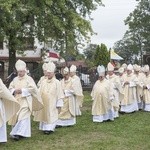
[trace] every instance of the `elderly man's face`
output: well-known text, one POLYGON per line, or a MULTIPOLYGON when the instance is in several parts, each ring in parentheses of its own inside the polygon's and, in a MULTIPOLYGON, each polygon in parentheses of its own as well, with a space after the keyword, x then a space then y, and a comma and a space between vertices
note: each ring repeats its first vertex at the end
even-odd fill
POLYGON ((115 73, 113 71, 109 71, 106 73, 110 76, 111 76, 115 73))
POLYGON ((138 75, 139 73, 139 71, 134 71, 134 73, 138 75))
POLYGON ((67 80, 68 80, 70 76, 69 73, 67 74, 63 74, 64 79, 67 80))
POLYGON ((70 72, 70 75, 71 77, 75 75, 77 73, 74 72, 70 72))
POLYGON ((130 75, 132 72, 132 70, 127 70, 127 74, 130 75))
POLYGON ((52 79, 54 75, 54 72, 47 72, 47 77, 48 79, 52 79))
POLYGON ((99 76, 99 80, 102 81, 104 80, 105 76, 99 76))
POLYGON ((19 77, 23 77, 26 73, 26 71, 24 70, 18 70, 17 72, 19 77))

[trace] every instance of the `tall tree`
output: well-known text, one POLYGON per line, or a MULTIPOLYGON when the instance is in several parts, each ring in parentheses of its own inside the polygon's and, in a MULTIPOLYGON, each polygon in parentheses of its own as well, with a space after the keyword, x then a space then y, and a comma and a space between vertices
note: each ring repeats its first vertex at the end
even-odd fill
POLYGON ((84 50, 83 52, 86 59, 86 63, 87 63, 89 67, 91 67, 95 66, 94 61, 95 58, 94 57, 96 50, 98 45, 96 44, 89 44, 84 50))
POLYGON ((88 38, 89 33, 93 33, 91 26, 90 21, 86 20, 88 15, 90 19, 90 13, 96 9, 97 5, 101 5, 101 0, 73 0, 75 1, 69 0, 43 0, 39 1, 35 0, 0 0, 0 21, 1 19, 0 28, 0 34, 7 42, 9 50, 9 72, 11 72, 16 60, 16 50, 24 50, 24 37, 37 38, 41 42, 45 42, 50 39, 55 42, 55 47, 64 47, 64 52, 67 57, 71 49, 75 50, 82 40, 88 38))
POLYGON ((137 59, 137 57, 140 56, 141 66, 143 62, 142 57, 143 57, 143 53, 148 52, 150 52, 150 24, 149 26, 150 18, 150 4, 149 0, 137 0, 138 2, 138 4, 133 12, 126 18, 125 23, 125 24, 129 26, 129 28, 125 34, 122 40, 121 40, 116 43, 114 48, 119 50, 119 51, 121 54, 125 59, 127 61, 131 62, 131 58, 132 60, 134 55, 137 59))
POLYGON ((98 45, 96 49, 95 56, 94 54, 95 61, 94 62, 96 66, 100 65, 104 65, 106 67, 108 63, 110 60, 110 55, 108 50, 105 44, 101 44, 100 46, 98 45))
POLYGON ((136 38, 138 37, 134 37, 133 34, 129 34, 127 31, 123 38, 115 43, 113 49, 115 49, 119 55, 120 55, 125 59, 123 60, 127 63, 132 63, 133 60, 134 62, 134 57, 132 56, 136 56, 137 57, 139 53, 139 47, 138 40, 136 38))

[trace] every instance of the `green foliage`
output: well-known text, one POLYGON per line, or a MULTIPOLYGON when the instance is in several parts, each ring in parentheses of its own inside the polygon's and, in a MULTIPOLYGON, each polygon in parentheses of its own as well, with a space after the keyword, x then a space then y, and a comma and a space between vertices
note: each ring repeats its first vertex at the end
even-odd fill
POLYGON ((94 62, 96 66, 100 65, 104 65, 106 67, 109 61, 110 61, 110 57, 109 52, 107 49, 106 45, 104 44, 99 45, 101 46, 98 45, 96 49, 95 56, 94 54, 94 59, 95 61, 94 62))
POLYGON ((87 46, 88 47, 84 49, 84 54, 86 59, 86 63, 87 63, 89 67, 91 67, 95 66, 94 61, 95 58, 94 57, 96 51, 97 45, 95 44, 91 44, 87 46))
POLYGON ((149 0, 137 0, 138 2, 138 4, 133 12, 126 18, 125 23, 125 24, 129 26, 129 28, 127 32, 125 34, 122 40, 118 41, 116 45, 115 44, 115 49, 120 49, 121 54, 122 53, 125 53, 124 58, 129 61, 131 60, 133 55, 137 56, 140 55, 141 59, 141 65, 142 63, 142 56, 144 52, 150 52, 150 24, 149 26, 150 18, 150 4, 149 0), (129 53, 128 55, 126 54, 129 53))
MULTIPOLYGON (((32 37, 36 38, 41 42, 46 42, 51 38, 54 42, 54 48, 58 49, 63 48, 63 53, 67 56, 73 52, 70 51, 76 51, 78 46, 83 39, 88 39, 89 35, 93 33, 90 21, 88 21, 88 16, 90 17, 91 12, 96 9, 97 5, 101 5, 101 0, 81 0, 83 1, 77 0, 74 1, 70 0, 43 0, 39 1, 35 0, 0 0, 0 18, 1 22, 0 27, 0 35, 4 37, 8 42, 8 46, 10 53, 9 60, 10 59, 15 56, 16 50, 24 50, 24 44, 23 37, 32 37), (13 52, 13 55, 10 54, 13 52)), ((14 65, 14 61, 12 61, 12 65, 14 65)))
POLYGON ((117 52, 117 53, 123 57, 125 62, 130 63, 132 63, 134 61, 133 56, 134 55, 136 55, 136 57, 139 53, 139 48, 140 48, 137 41, 136 40, 133 36, 132 34, 126 33, 123 38, 123 39, 115 43, 114 48, 117 52))
POLYGON ((141 42, 143 50, 146 51, 150 51, 150 46, 149 48, 150 42, 150 28, 149 24, 150 20, 150 4, 149 0, 137 0, 139 1, 138 5, 135 10, 131 13, 130 14, 125 21, 125 24, 129 25, 129 32, 130 32, 135 35, 134 36, 137 40, 136 36, 137 38, 137 35, 140 41, 138 42, 141 42))

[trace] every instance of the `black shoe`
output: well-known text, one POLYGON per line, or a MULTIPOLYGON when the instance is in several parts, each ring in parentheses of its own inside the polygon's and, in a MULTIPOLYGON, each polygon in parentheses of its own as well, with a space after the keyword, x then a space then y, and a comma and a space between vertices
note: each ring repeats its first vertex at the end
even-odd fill
POLYGON ((65 126, 68 127, 73 127, 73 125, 67 125, 69 126, 65 126))
POLYGON ((62 128, 64 126, 58 125, 56 125, 56 128, 62 128))
POLYGON ((54 132, 55 131, 48 130, 50 131, 46 130, 45 129, 44 134, 48 135, 54 132))
POLYGON ((50 132, 49 130, 50 134, 54 133, 54 131, 50 130, 50 132))
POLYGON ((26 138, 26 137, 19 135, 20 140, 21 139, 26 138))
POLYGON ((20 138, 19 135, 15 135, 12 137, 15 141, 19 141, 20 138))
POLYGON ((49 135, 50 133, 50 131, 44 131, 44 134, 49 135))
POLYGON ((126 113, 121 111, 119 113, 123 115, 126 113))

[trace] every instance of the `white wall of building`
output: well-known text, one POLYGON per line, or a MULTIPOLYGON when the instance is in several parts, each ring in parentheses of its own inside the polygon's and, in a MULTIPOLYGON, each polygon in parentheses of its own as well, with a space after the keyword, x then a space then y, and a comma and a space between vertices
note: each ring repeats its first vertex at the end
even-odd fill
MULTIPOLYGON (((42 44, 37 41, 39 40, 35 39, 35 45, 34 43, 35 49, 33 50, 26 50, 23 55, 16 54, 16 57, 36 57, 34 58, 38 57, 41 57, 41 49, 42 49, 44 45, 42 42, 42 44)), ((7 46, 6 43, 4 43, 3 48, 4 49, 0 49, 0 57, 9 57, 9 51, 7 46)))

